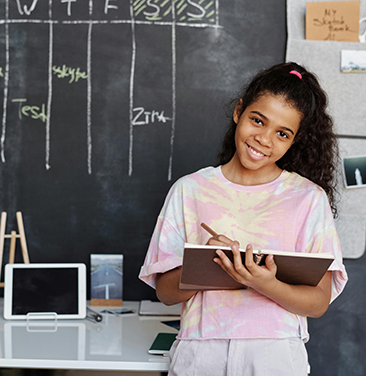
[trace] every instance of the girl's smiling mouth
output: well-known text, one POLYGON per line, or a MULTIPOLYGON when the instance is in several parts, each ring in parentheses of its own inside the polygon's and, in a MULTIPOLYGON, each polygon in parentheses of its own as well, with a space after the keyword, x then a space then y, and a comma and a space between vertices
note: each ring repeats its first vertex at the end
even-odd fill
POLYGON ((267 156, 263 153, 254 148, 247 144, 246 144, 250 153, 257 157, 264 157, 267 156))

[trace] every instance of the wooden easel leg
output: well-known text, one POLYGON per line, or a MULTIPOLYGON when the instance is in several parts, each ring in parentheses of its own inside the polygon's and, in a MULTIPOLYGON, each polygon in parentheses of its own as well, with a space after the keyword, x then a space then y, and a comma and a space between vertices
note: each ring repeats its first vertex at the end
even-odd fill
POLYGON ((20 211, 16 213, 17 220, 21 246, 23 256, 23 260, 26 264, 30 263, 29 258, 26 240, 25 235, 24 227, 23 222, 22 214, 20 211))
POLYGON ((9 263, 12 264, 14 263, 15 259, 15 254, 16 240, 17 236, 16 231, 11 231, 11 240, 10 244, 9 259, 9 263))
MULTIPOLYGON (((18 238, 20 239, 22 254, 24 263, 30 263, 25 235, 24 227, 23 222, 22 214, 20 211, 16 213, 17 222, 18 224, 19 234, 16 233, 16 231, 11 231, 11 234, 5 234, 6 226, 7 213, 3 211, 1 215, 0 226, 0 281, 1 279, 1 272, 3 263, 4 245, 5 238, 11 238, 10 246, 9 259, 9 263, 13 264, 15 260, 15 256, 16 240, 18 238)), ((0 282, 0 287, 4 287, 4 282, 0 282)))

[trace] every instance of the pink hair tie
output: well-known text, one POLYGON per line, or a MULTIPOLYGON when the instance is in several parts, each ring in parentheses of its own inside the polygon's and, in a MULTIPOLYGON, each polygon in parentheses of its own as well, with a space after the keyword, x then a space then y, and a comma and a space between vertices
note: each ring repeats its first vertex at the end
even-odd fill
POLYGON ((297 76, 301 79, 302 79, 302 75, 298 72, 295 70, 293 70, 288 73, 293 74, 297 76))

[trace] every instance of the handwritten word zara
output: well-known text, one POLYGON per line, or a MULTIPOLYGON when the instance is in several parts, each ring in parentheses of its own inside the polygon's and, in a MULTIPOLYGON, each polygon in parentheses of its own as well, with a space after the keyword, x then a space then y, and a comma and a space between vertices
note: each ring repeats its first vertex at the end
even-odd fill
POLYGON ((88 77, 86 73, 87 72, 82 72, 79 67, 75 69, 76 68, 72 68, 68 67, 65 64, 61 66, 63 67, 57 66, 53 66, 52 69, 54 74, 59 78, 63 78, 70 77, 69 81, 70 85, 73 82, 78 82, 79 79, 85 79, 88 77))
POLYGON ((133 126, 140 125, 146 125, 150 123, 159 122, 167 123, 167 120, 171 120, 171 118, 164 116, 164 111, 159 112, 154 110, 152 111, 147 111, 142 107, 137 107, 133 109, 133 112, 137 114, 133 117, 132 124, 133 126))
POLYGON ((26 116, 29 117, 29 116, 33 119, 39 119, 43 122, 46 122, 47 118, 47 116, 45 112, 45 103, 44 105, 43 103, 41 107, 37 106, 33 106, 27 105, 24 104, 28 101, 24 98, 19 98, 15 99, 12 99, 12 102, 19 103, 19 107, 18 112, 19 119, 22 119, 22 116, 26 116))

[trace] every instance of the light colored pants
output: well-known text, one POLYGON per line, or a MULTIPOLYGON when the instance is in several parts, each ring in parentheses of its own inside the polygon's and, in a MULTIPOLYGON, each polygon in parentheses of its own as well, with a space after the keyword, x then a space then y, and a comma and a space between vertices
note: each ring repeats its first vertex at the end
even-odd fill
POLYGON ((281 376, 307 376, 308 361, 307 352, 303 341, 299 338, 291 338, 289 339, 265 339, 213 340, 176 340, 173 345, 170 352, 170 368, 168 376, 281 376))

